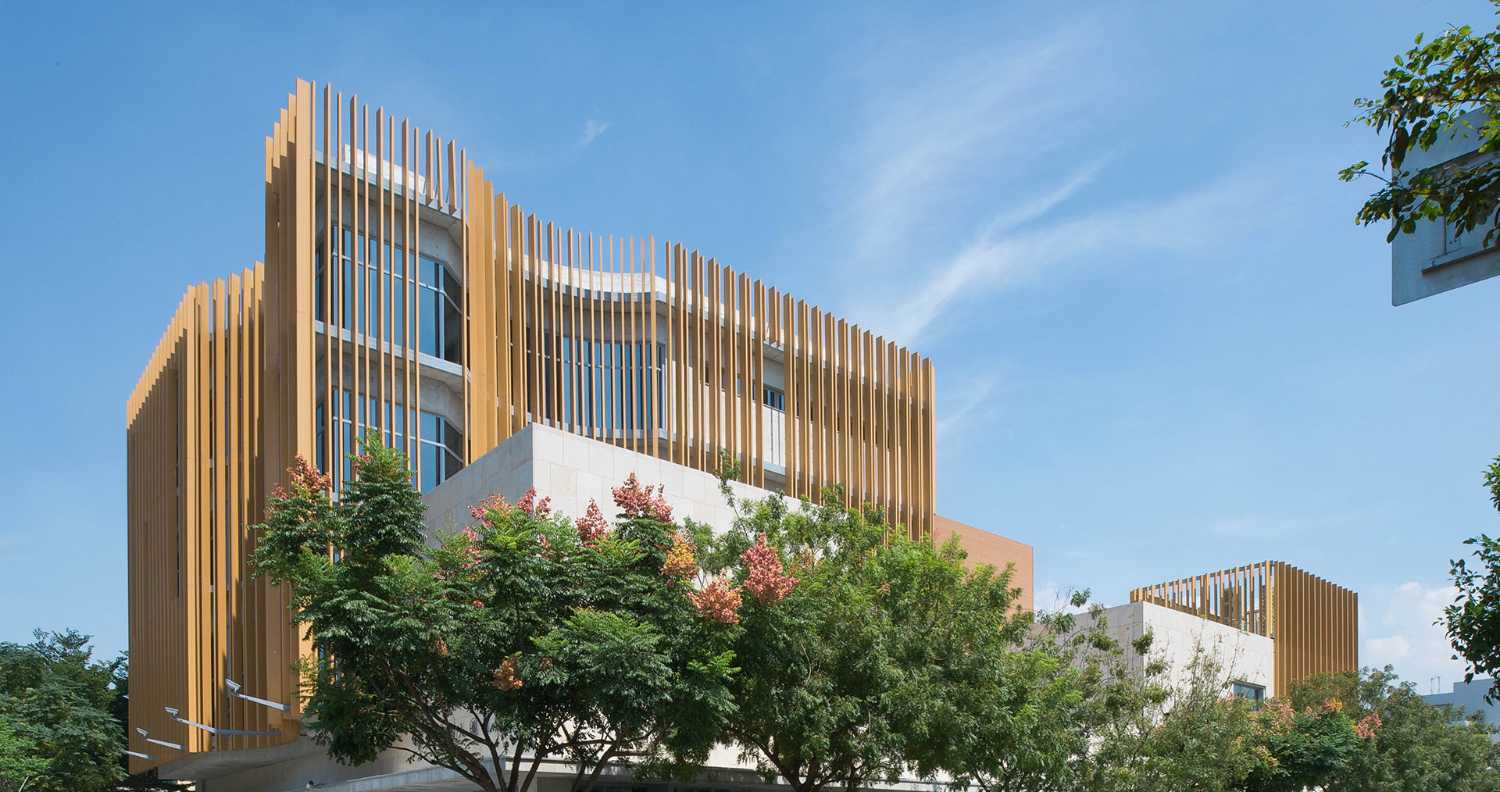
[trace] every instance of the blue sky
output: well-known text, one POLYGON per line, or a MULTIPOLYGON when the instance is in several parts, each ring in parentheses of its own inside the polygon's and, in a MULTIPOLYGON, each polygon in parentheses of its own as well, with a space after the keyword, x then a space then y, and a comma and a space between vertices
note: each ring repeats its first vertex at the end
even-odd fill
POLYGON ((1500 452, 1499 280, 1392 309, 1384 233, 1351 224, 1364 189, 1336 182, 1337 168, 1379 151, 1372 132, 1343 126, 1355 97, 1376 92, 1380 72, 1416 32, 1454 23, 1492 24, 1488 3, 1363 2, 1352 3, 1019 4, 1007 12, 980 5, 591 5, 563 17, 524 7, 431 11, 410 4, 311 9, 258 3, 251 14, 197 5, 149 11, 16 8, 0 74, 12 120, 0 157, 6 310, 0 313, 7 386, 0 389, 0 640, 24 639, 33 626, 84 629, 109 653, 126 645, 123 403, 184 286, 240 268, 262 255, 262 140, 296 76, 333 83, 462 141, 499 187, 531 209, 588 231, 678 239, 930 353, 940 377, 939 502, 942 513, 1035 544, 1039 602, 1084 586, 1117 603, 1131 586, 1272 557, 1292 562, 1361 592, 1363 662, 1392 663, 1411 680, 1458 676, 1432 620, 1445 598, 1446 569, 1462 538, 1500 526, 1478 482, 1485 460, 1500 452))

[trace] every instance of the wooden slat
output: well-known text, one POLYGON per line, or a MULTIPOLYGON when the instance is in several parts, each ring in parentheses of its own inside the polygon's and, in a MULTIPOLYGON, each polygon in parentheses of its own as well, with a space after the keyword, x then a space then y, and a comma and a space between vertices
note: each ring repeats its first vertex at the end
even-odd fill
POLYGON ((648 401, 647 431, 649 432, 649 454, 654 457, 660 457, 658 434, 662 414, 663 378, 658 373, 658 365, 665 367, 665 360, 658 360, 658 323, 655 286, 657 269, 654 236, 648 236, 646 242, 649 271, 647 282, 647 301, 649 316, 648 378, 647 385, 649 394, 648 401))
MULTIPOLYGON (((627 237, 584 252, 582 235, 527 213, 498 193, 463 149, 378 107, 372 123, 369 105, 323 87, 321 129, 314 120, 314 86, 300 81, 265 142, 266 266, 191 292, 147 369, 166 385, 139 385, 128 403, 130 475, 132 553, 162 540, 143 526, 155 514, 145 504, 160 483, 135 470, 162 453, 183 453, 186 471, 179 521, 195 543, 185 555, 181 627, 156 628, 132 609, 131 641, 154 641, 182 663, 177 701, 185 710, 253 728, 260 724, 296 735, 293 719, 224 703, 219 688, 227 670, 270 697, 297 698, 291 661, 308 649, 287 621, 285 590, 253 581, 238 585, 250 539, 240 533, 296 454, 319 457, 342 487, 345 419, 392 442, 401 428, 404 452, 418 449, 423 376, 420 300, 414 300, 421 252, 422 212, 443 212, 460 221, 462 308, 464 455, 471 462, 534 419, 705 470, 718 470, 721 451, 737 461, 744 481, 766 486, 765 412, 766 344, 778 350, 786 397, 781 456, 787 493, 816 500, 825 486, 842 483, 851 502, 878 505, 894 520, 929 527, 935 495, 932 363, 829 314, 682 245, 664 246, 665 317, 656 316, 656 242, 627 237), (320 311, 325 321, 321 340, 314 319, 320 311), (315 164, 315 133, 325 159, 315 164), (315 260, 323 260, 320 295, 315 260), (346 387, 352 412, 342 414, 346 387)), ((1220 577, 1212 595, 1220 618, 1249 620, 1255 597, 1241 578, 1220 577)), ((132 598, 157 597, 147 575, 163 571, 131 560, 132 598)), ((1348 598, 1334 590, 1320 595, 1319 612, 1332 621, 1348 619, 1348 598)), ((1319 657, 1344 657, 1349 640, 1319 647, 1319 657)), ((170 692, 164 682, 141 679, 141 696, 170 692)))

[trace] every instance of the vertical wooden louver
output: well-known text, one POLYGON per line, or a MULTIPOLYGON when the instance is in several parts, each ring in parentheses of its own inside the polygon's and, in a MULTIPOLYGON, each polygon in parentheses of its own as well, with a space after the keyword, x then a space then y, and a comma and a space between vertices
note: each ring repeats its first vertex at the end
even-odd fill
POLYGON ((1358 671, 1358 593, 1283 562, 1268 561, 1137 588, 1130 592, 1130 601, 1153 603, 1273 639, 1274 688, 1277 695, 1288 694, 1290 685, 1317 674, 1358 671))
POLYGON ((785 378, 787 439, 784 463, 770 467, 789 495, 817 500, 825 488, 841 484, 849 502, 881 507, 891 521, 919 533, 930 529, 934 501, 933 382, 931 360, 798 300, 772 289, 766 300, 762 284, 674 242, 661 243, 662 272, 636 239, 583 237, 552 222, 536 219, 495 191, 480 166, 469 161, 465 171, 467 312, 466 372, 471 391, 465 402, 469 461, 478 458, 522 427, 521 415, 604 441, 712 472, 718 471, 720 454, 737 463, 743 480, 763 487, 768 483, 763 445, 763 395, 766 352, 781 353, 785 378), (529 385, 524 376, 501 377, 500 350, 509 350, 508 371, 532 373, 529 385), (657 361, 658 342, 664 343, 665 360, 657 361), (530 343, 516 343, 520 334, 530 332, 530 343))
MULTIPOLYGON (((712 473, 728 458, 750 484, 817 501, 827 487, 842 487, 847 504, 880 507, 890 521, 920 535, 931 531, 935 496, 932 361, 677 242, 583 234, 530 213, 498 191, 460 146, 351 95, 299 81, 265 141, 264 265, 187 291, 127 404, 132 725, 193 752, 269 746, 296 740, 300 687, 294 666, 311 648, 290 623, 287 592, 247 574, 265 499, 298 455, 323 467, 340 489, 356 426, 407 452, 421 481, 424 390, 435 400, 435 369, 457 382, 465 464, 474 461, 534 420, 712 473), (425 252, 440 241, 458 251, 450 266, 461 287, 457 361, 427 354, 421 288, 425 252), (275 736, 210 736, 166 717, 163 706, 177 707, 183 718, 225 729, 275 732, 275 736), (285 715, 226 696, 226 677, 258 696, 292 706, 285 715), (778 369, 784 389, 784 414, 763 404, 778 369)), ((134 772, 180 756, 139 745, 132 731, 132 748, 158 758, 131 761, 134 772)))
MULTIPOLYGON (((281 732, 281 737, 219 737, 218 749, 259 747, 296 738, 297 726, 283 715, 224 696, 226 676, 270 699, 296 702, 296 677, 282 657, 296 657, 296 635, 285 617, 285 592, 249 575, 249 554, 254 548, 245 526, 261 520, 268 483, 260 462, 267 427, 277 421, 272 404, 261 396, 266 368, 265 267, 259 265, 225 279, 188 288, 126 406, 129 624, 132 665, 131 727, 146 728, 154 738, 182 744, 187 751, 209 750, 209 734, 170 719, 163 707, 175 707, 182 718, 227 729, 281 732)), ((134 772, 155 764, 132 759, 134 772)))

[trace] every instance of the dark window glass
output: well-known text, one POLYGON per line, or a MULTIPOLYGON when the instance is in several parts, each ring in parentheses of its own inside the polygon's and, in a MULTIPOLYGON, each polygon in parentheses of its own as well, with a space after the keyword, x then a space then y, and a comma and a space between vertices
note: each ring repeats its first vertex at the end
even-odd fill
POLYGON ((394 345, 404 347, 405 325, 405 301, 402 297, 402 290, 403 282, 399 275, 392 275, 389 279, 388 300, 391 305, 391 334, 390 339, 394 345))
POLYGON ((457 363, 462 361, 461 341, 462 337, 460 328, 461 316, 451 294, 448 299, 443 299, 443 336, 443 358, 449 361, 457 363))
POLYGON ((343 263, 343 270, 341 278, 342 307, 339 325, 343 328, 348 329, 352 328, 354 315, 353 263, 346 258, 343 263))
POLYGON ((421 352, 434 356, 438 355, 442 344, 441 325, 441 305, 443 298, 439 293, 429 288, 423 287, 420 291, 420 304, 418 308, 418 320, 421 336, 419 348, 421 352))
POLYGON ((622 407, 624 416, 623 427, 628 431, 634 429, 637 423, 635 416, 635 407, 638 401, 634 391, 635 372, 634 367, 633 344, 623 344, 622 388, 623 402, 622 407))
POLYGON ((446 421, 442 421, 443 429, 442 441, 451 451, 460 452, 463 444, 462 434, 450 423, 446 421))
POLYGON ((354 431, 352 423, 346 421, 343 425, 342 433, 345 456, 342 462, 343 472, 343 478, 347 480, 352 477, 353 473, 352 466, 352 456, 356 451, 354 431))
POLYGON ((319 470, 325 472, 329 470, 327 456, 325 422, 324 418, 325 404, 321 401, 317 404, 315 417, 316 435, 316 465, 319 470))
POLYGON ((326 321, 324 306, 327 283, 325 264, 321 249, 314 254, 316 259, 315 278, 315 296, 314 300, 315 316, 316 321, 326 321))

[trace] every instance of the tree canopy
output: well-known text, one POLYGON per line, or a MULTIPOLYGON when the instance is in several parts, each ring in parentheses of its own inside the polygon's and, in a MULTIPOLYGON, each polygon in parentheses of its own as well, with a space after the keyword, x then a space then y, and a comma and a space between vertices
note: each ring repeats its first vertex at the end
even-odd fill
POLYGON ((902 778, 949 778, 954 785, 986 791, 1076 788, 1092 736, 1109 713, 1115 689, 1128 678, 1116 665, 1120 656, 1099 621, 1084 629, 1068 614, 1034 614, 1020 611, 1009 571, 969 563, 956 538, 940 545, 885 522, 880 511, 846 508, 840 491, 830 490, 821 504, 792 508, 780 497, 737 503, 735 524, 717 535, 698 525, 706 588, 721 586, 740 603, 735 614, 743 626, 735 649, 740 671, 733 683, 736 710, 723 735, 770 778, 779 777, 799 792, 813 792, 830 787, 850 790, 902 778))
POLYGON ((1300 708, 1318 707, 1320 702, 1338 702, 1362 739, 1340 772, 1329 777, 1324 787, 1331 792, 1390 792, 1414 789, 1438 789, 1471 792, 1500 789, 1500 777, 1496 770, 1500 754, 1492 739, 1493 727, 1484 723, 1476 713, 1461 713, 1426 703, 1410 683, 1402 682, 1389 666, 1356 673, 1315 676, 1292 687, 1290 705, 1300 708))
POLYGON ((631 478, 614 491, 619 518, 611 525, 595 506, 575 522, 551 513, 549 502, 531 492, 513 505, 495 497, 473 508, 474 524, 429 544, 423 535, 422 504, 398 453, 371 444, 337 503, 329 498, 326 479, 302 462, 292 471, 290 487, 272 497, 255 560, 264 575, 293 586, 293 618, 305 625, 317 654, 306 668, 312 692, 305 709, 313 733, 338 760, 357 764, 390 749, 451 769, 486 790, 528 791, 544 762, 565 762, 577 767, 576 790, 588 789, 607 766, 626 763, 665 769, 704 759, 731 708, 734 624, 704 616, 688 583, 696 566, 662 496, 631 478))
POLYGON ((7 792, 90 792, 108 789, 126 776, 121 760, 124 745, 124 728, 111 712, 118 697, 112 686, 120 661, 94 661, 88 637, 71 630, 59 633, 38 631, 30 644, 0 643, 0 790, 7 792))
MULTIPOLYGON (((1454 602, 1445 608, 1442 622, 1455 651, 1466 663, 1465 681, 1471 681, 1476 674, 1487 674, 1493 677, 1500 673, 1500 539, 1483 534, 1464 541, 1474 548, 1473 559, 1456 559, 1451 562, 1450 573, 1457 591, 1454 602)), ((1496 457, 1483 473, 1483 485, 1488 490, 1492 505, 1500 511, 1500 457, 1496 457)), ((1493 683, 1485 698, 1495 700, 1500 694, 1500 683, 1493 683)))
MULTIPOLYGON (((629 478, 612 492, 617 518, 609 521, 595 503, 577 520, 558 515, 533 491, 513 504, 494 497, 474 506, 471 525, 434 537, 424 536, 421 502, 397 453, 372 445, 339 499, 330 498, 326 479, 302 463, 271 499, 255 560, 262 573, 293 587, 293 612, 313 641, 304 723, 337 760, 359 764, 391 749, 454 771, 483 789, 530 792, 540 772, 569 768, 575 792, 589 790, 607 773, 628 769, 638 778, 695 777, 716 745, 734 746, 770 782, 780 778, 796 792, 861 789, 887 782, 923 779, 977 792, 1191 790, 1282 792, 1305 789, 1494 788, 1494 756, 1484 727, 1453 723, 1387 674, 1320 679, 1260 706, 1229 695, 1228 677, 1212 655, 1202 651, 1175 684, 1145 635, 1127 648, 1113 639, 1104 610, 1080 594, 1063 613, 1021 612, 1007 571, 969 563, 956 541, 938 545, 886 523, 879 510, 849 509, 836 489, 817 505, 775 497, 737 502, 730 527, 675 521, 661 490, 629 478)), ((19 740, 0 725, 0 745, 19 740)))

